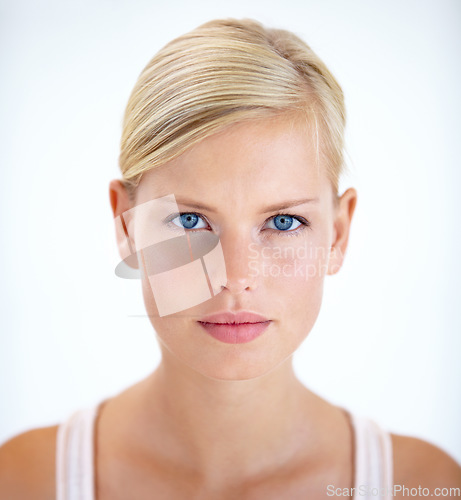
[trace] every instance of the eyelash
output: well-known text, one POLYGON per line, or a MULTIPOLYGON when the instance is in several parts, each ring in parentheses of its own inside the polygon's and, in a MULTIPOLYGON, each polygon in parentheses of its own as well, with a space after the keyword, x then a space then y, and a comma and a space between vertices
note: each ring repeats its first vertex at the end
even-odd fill
MULTIPOLYGON (((266 220, 264 224, 271 220, 280 215, 288 216, 296 220, 302 224, 297 228, 293 230, 286 230, 286 231, 269 228, 272 231, 283 234, 285 236, 298 236, 302 230, 311 228, 311 224, 308 220, 301 216, 288 213, 281 211, 276 213, 266 220)), ((204 216, 196 212, 186 211, 188 212, 181 212, 173 214, 167 217, 164 221, 165 224, 168 225, 172 224, 172 220, 179 216, 187 214, 192 214, 203 219, 209 226, 209 223, 204 216)), ((173 224, 174 228, 181 229, 180 227, 173 224)), ((188 231, 194 231, 194 228, 192 228, 188 231)), ((201 228, 197 230, 202 230, 205 228, 201 228)))
POLYGON ((310 221, 301 216, 288 213, 280 211, 276 213, 268 219, 265 223, 279 215, 283 215, 288 216, 296 220, 302 224, 297 228, 293 230, 281 231, 283 230, 272 230, 276 232, 284 234, 286 236, 297 236, 305 229, 311 229, 311 225, 310 221))

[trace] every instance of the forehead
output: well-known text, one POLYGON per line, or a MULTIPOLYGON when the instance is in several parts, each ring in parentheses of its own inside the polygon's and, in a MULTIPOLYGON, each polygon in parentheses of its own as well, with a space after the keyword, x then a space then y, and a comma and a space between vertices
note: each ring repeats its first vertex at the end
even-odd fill
POLYGON ((176 195, 187 194, 229 202, 230 197, 236 203, 242 200, 267 203, 268 199, 290 198, 309 195, 318 196, 329 184, 325 171, 317 161, 317 143, 314 132, 307 122, 297 118, 284 116, 257 121, 235 124, 218 133, 204 139, 177 158, 144 174, 138 188, 137 201, 141 202, 173 193, 176 195))

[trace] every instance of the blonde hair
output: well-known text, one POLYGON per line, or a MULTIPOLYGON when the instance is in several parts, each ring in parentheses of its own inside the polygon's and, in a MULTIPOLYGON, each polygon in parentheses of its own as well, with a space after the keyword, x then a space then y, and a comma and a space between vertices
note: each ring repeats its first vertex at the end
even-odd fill
POLYGON ((278 29, 269 29, 254 20, 225 19, 208 22, 170 42, 159 51, 142 71, 129 98, 124 117, 119 161, 124 183, 131 198, 143 173, 176 158, 196 143, 234 123, 287 113, 303 113, 314 127, 318 161, 323 162, 336 194, 338 189, 339 178, 344 168, 343 153, 345 118, 344 96, 341 88, 326 66, 305 42, 289 31, 278 29))

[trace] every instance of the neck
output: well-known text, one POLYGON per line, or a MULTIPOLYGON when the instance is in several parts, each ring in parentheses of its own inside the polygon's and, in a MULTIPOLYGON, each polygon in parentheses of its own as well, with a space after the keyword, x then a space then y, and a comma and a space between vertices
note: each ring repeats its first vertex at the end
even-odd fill
POLYGON ((142 442, 166 463, 174 463, 178 467, 197 475, 209 484, 222 484, 270 473, 280 468, 280 464, 293 463, 298 455, 315 443, 322 405, 319 398, 305 388, 294 374, 291 357, 268 374, 249 380, 219 380, 206 377, 183 364, 170 354, 164 352, 160 366, 140 385, 140 413, 147 420, 140 422, 139 433, 143 429, 142 442), (152 429, 151 439, 144 429, 152 429))

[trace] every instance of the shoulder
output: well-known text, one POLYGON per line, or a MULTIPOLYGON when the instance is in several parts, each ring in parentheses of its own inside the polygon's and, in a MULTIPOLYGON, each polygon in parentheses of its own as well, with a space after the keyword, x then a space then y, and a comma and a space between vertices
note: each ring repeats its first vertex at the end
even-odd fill
POLYGON ((394 485, 410 488, 427 488, 430 496, 437 493, 435 488, 458 488, 458 490, 453 490, 452 496, 459 496, 461 492, 461 467, 452 457, 440 448, 426 441, 413 437, 395 434, 391 434, 391 439, 393 448, 394 468, 394 485))
POLYGON ((7 498, 11 500, 30 498, 38 500, 55 498, 55 458, 56 440, 58 425, 33 429, 14 436, 0 446, 0 498, 7 498))

